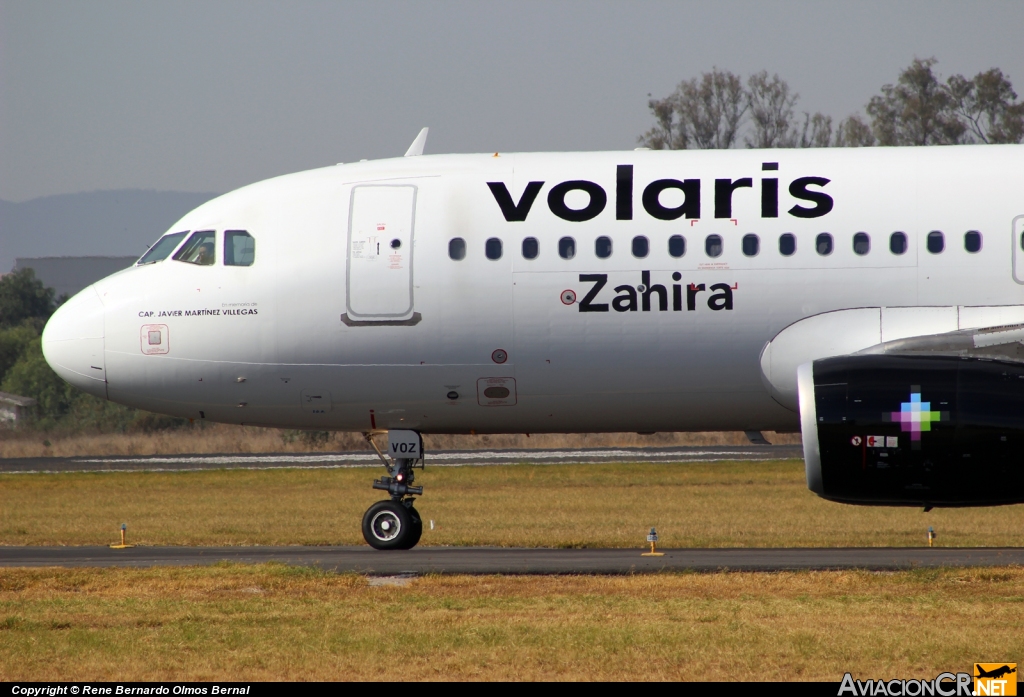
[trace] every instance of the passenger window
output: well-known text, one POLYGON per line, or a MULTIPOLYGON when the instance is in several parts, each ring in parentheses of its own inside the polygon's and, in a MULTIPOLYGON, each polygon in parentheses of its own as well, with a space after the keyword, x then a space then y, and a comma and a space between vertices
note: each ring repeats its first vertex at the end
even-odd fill
POLYGON ((890 251, 896 255, 901 255, 905 253, 908 246, 906 234, 898 231, 892 233, 890 237, 890 251))
POLYGON ((559 240, 558 247, 559 256, 564 259, 573 259, 576 253, 575 240, 571 237, 564 237, 559 240))
POLYGON ((964 240, 965 250, 970 253, 976 253, 982 249, 982 237, 980 232, 975 230, 966 232, 964 240))
POLYGON ((706 237, 705 248, 707 256, 715 258, 721 255, 723 251, 723 241, 721 236, 717 235, 710 235, 706 237))
POLYGON ((816 239, 816 250, 819 255, 826 256, 830 255, 832 252, 834 243, 832 235, 828 233, 820 233, 816 239))
POLYGON ((600 236, 595 241, 595 253, 598 258, 604 259, 610 257, 612 253, 612 243, 611 239, 605 236, 600 236))
POLYGON ((200 231, 193 234, 177 253, 172 257, 176 260, 202 266, 213 265, 215 261, 215 249, 216 235, 214 231, 200 231))
POLYGON ((932 231, 927 234, 926 246, 928 251, 933 254, 940 254, 944 249, 944 234, 940 231, 932 231))
POLYGON ((779 251, 782 256, 790 256, 794 254, 796 250, 796 240, 795 235, 789 233, 785 233, 779 237, 779 251))
POLYGON ((501 258, 502 254, 502 243, 500 239, 496 238, 489 238, 485 244, 485 254, 488 259, 493 260, 497 260, 501 258))
POLYGON ((139 260, 136 265, 149 264, 164 260, 170 255, 187 233, 187 231, 183 232, 173 233, 162 236, 139 260))
POLYGON ((643 236, 637 236, 632 239, 632 255, 637 258, 645 258, 649 252, 649 241, 647 237, 643 236))
POLYGON ((225 230, 224 264, 230 266, 250 266, 254 263, 255 245, 255 240, 247 231, 239 230, 225 230))
POLYGON ((464 259, 466 255, 466 243, 464 239, 459 237, 449 240, 448 251, 450 259, 458 261, 464 259))
POLYGON ((870 249, 870 239, 867 233, 859 232, 853 236, 853 249, 854 253, 860 256, 863 256, 869 253, 870 249))
POLYGON ((756 256, 759 252, 759 237, 755 234, 746 234, 742 239, 742 251, 745 256, 751 257, 756 256))
POLYGON ((680 235, 672 235, 668 241, 668 250, 671 257, 679 258, 685 255, 686 247, 686 241, 684 237, 680 235))
POLYGON ((539 244, 537 239, 533 237, 528 237, 523 240, 522 245, 522 254, 525 259, 535 259, 539 253, 539 244))

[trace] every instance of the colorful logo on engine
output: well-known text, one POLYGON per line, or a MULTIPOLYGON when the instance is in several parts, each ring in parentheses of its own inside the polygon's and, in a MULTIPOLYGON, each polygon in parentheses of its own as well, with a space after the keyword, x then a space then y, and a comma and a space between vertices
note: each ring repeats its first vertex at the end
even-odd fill
POLYGON ((921 432, 931 431, 931 424, 949 418, 948 412, 931 411, 931 402, 922 402, 920 385, 911 386, 910 401, 902 403, 900 411, 889 412, 884 415, 887 420, 900 423, 902 432, 909 432, 912 443, 921 440, 921 432))

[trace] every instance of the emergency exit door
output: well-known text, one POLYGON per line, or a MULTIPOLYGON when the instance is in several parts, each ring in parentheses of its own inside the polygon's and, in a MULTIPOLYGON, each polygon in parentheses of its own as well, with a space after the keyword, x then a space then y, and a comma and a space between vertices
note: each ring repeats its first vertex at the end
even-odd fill
POLYGON ((416 187, 411 185, 361 185, 353 188, 351 195, 347 252, 347 294, 348 324, 405 321, 413 318, 413 245, 416 187))

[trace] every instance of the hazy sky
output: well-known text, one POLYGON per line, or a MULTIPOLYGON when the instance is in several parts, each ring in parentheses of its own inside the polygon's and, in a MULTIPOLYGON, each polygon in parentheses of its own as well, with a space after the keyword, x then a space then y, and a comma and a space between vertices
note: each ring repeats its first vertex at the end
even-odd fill
POLYGON ((194 2, 0 0, 0 198, 19 201, 49 194, 124 188, 222 192, 270 176, 344 161, 401 155, 423 124, 432 127, 426 153, 479 151, 630 149, 650 123, 646 95, 665 96, 680 81, 716 66, 745 75, 763 69, 780 74, 801 95, 800 108, 841 117, 858 110, 915 57, 937 57, 942 75, 1002 67, 1024 94, 1024 2, 867 1, 649 2, 558 1, 276 2, 209 0, 194 2))

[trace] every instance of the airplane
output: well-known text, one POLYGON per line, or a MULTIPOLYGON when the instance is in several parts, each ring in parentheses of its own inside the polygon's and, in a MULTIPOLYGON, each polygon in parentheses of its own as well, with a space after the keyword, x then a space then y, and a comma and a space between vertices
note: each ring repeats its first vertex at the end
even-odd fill
POLYGON ((1004 665, 991 671, 987 671, 976 665, 977 674, 973 677, 980 678, 990 678, 997 679, 1016 672, 1016 668, 1012 668, 1008 665, 1004 665))
POLYGON ((44 356, 60 377, 93 395, 135 408, 197 420, 285 428, 388 433, 387 474, 372 484, 389 495, 363 516, 363 537, 377 549, 411 549, 421 536, 414 468, 423 462, 421 434, 743 430, 801 432, 808 489, 828 500, 862 505, 983 506, 1024 501, 1024 145, 888 148, 446 154, 424 156, 425 128, 404 157, 340 164, 260 181, 205 203, 174 224, 133 266, 96 283, 64 303, 47 323, 42 340, 44 356))

